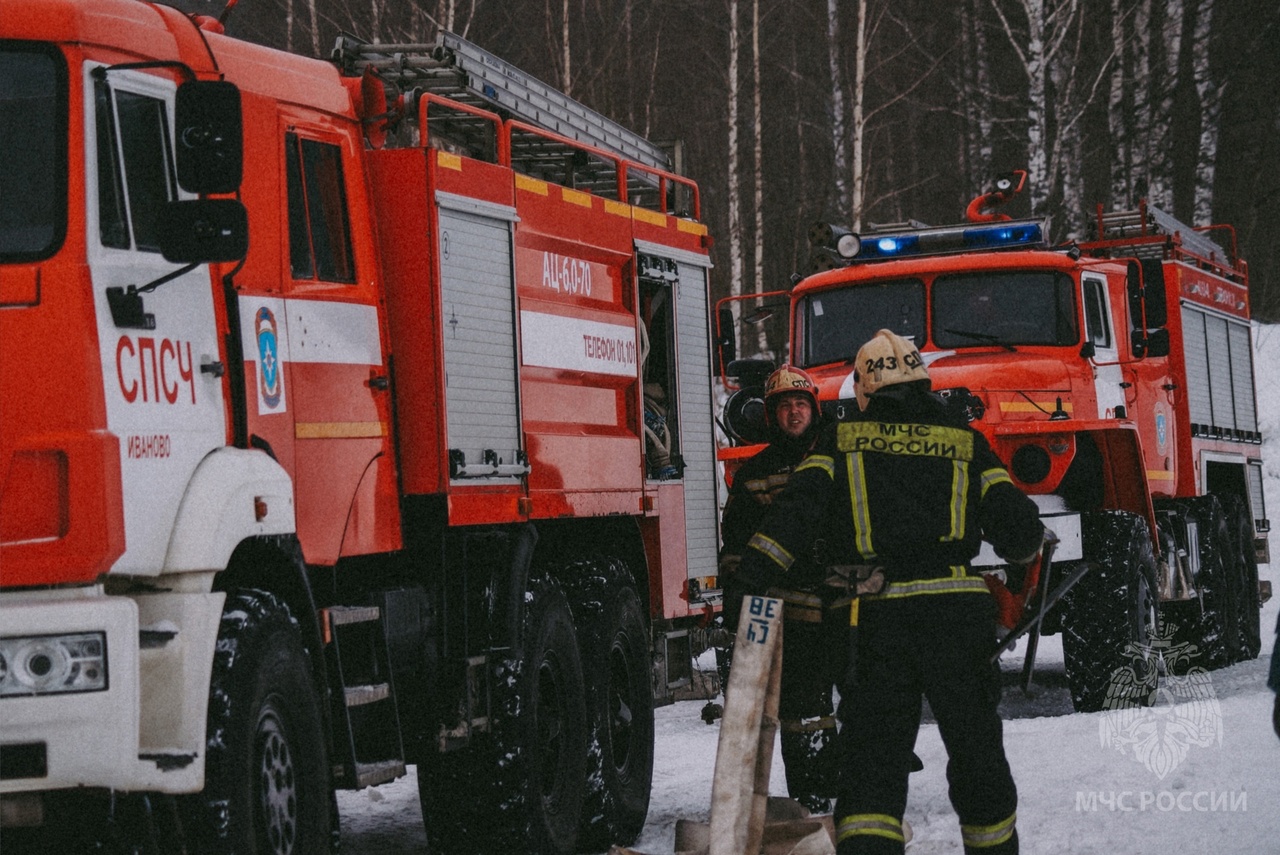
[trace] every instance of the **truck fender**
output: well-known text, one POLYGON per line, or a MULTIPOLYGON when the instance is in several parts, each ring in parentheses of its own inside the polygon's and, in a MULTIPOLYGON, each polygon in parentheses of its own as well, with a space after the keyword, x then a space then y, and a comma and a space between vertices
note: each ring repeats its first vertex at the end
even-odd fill
POLYGON ((226 568, 237 545, 251 537, 292 534, 297 530, 291 478, 278 462, 262 451, 224 447, 211 452, 197 467, 181 500, 163 566, 164 574, 226 568))

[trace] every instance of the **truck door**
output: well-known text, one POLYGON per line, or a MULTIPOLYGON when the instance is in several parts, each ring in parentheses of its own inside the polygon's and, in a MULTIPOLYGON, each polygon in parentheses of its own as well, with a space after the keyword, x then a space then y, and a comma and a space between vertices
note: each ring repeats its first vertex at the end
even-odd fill
POLYGON ((300 125, 286 127, 283 134, 286 181, 290 275, 280 316, 272 319, 271 329, 282 365, 271 369, 269 348, 261 344, 264 319, 261 309, 241 322, 259 337, 260 370, 259 405, 291 413, 294 430, 294 466, 298 531, 308 563, 333 564, 339 556, 387 549, 397 545, 388 525, 395 511, 394 468, 390 451, 388 378, 374 280, 378 273, 368 241, 371 230, 357 156, 358 137, 300 125))
POLYGON ((108 429, 119 438, 126 548, 113 571, 157 574, 164 560, 176 512, 193 470, 210 450, 225 444, 226 432, 221 372, 201 368, 221 361, 209 270, 204 265, 141 295, 142 311, 128 312, 120 298, 132 286, 140 288, 175 271, 180 265, 163 260, 156 237, 167 203, 186 195, 177 186, 172 144, 175 83, 134 70, 104 72, 88 66, 84 69, 85 105, 86 243, 96 310, 96 324, 108 429))
POLYGON ((1082 277, 1082 298, 1085 311, 1085 342, 1094 344, 1094 355, 1092 361, 1099 418, 1114 418, 1117 407, 1125 406, 1124 381, 1119 363, 1119 347, 1109 299, 1106 279, 1103 275, 1086 273, 1082 277))

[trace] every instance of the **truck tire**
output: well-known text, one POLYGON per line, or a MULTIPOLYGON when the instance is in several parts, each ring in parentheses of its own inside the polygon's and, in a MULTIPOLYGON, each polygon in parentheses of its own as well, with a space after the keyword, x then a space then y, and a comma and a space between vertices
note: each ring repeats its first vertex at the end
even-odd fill
POLYGON ((1143 517, 1124 511, 1087 512, 1082 518, 1084 557, 1095 565, 1061 600, 1064 661, 1074 708, 1081 713, 1150 705, 1155 699, 1159 674, 1159 657, 1151 645, 1158 621, 1158 601, 1154 586, 1155 564, 1149 529, 1143 517))
POLYGON ((587 729, 581 665, 571 612, 562 590, 546 579, 531 583, 525 605, 519 658, 496 665, 493 733, 479 735, 469 748, 430 758, 419 765, 418 776, 424 823, 431 852, 443 855, 513 851, 535 855, 564 855, 575 851, 585 789, 587 729))
POLYGON ((1256 554, 1253 544, 1253 530, 1252 515, 1247 502, 1239 496, 1230 499, 1224 506, 1229 541, 1228 572, 1234 580, 1232 587, 1236 603, 1238 637, 1236 648, 1236 661, 1245 661, 1255 659, 1261 651, 1260 602, 1256 554))
POLYGON ((614 844, 628 845, 639 835, 647 815, 654 761, 654 703, 647 626, 632 576, 621 559, 605 557, 591 560, 589 569, 575 579, 572 595, 585 681, 588 726, 587 783, 580 832, 580 848, 601 852, 614 844))
POLYGON ((1216 497, 1211 495, 1172 501, 1184 517, 1196 522, 1199 535, 1199 572, 1194 580, 1198 596, 1192 600, 1166 603, 1164 609, 1166 620, 1162 631, 1169 636, 1169 652, 1165 655, 1169 673, 1184 675, 1193 667, 1211 671, 1228 665, 1233 661, 1239 646, 1238 636, 1239 618, 1233 593, 1236 585, 1231 578, 1227 561, 1231 551, 1228 531, 1221 507, 1216 497))
POLYGON ((332 802, 329 772, 319 696, 298 626, 287 605, 270 593, 257 590, 230 591, 225 604, 214 658, 208 711, 205 789, 201 794, 184 798, 185 823, 192 851, 222 855, 253 853, 260 855, 309 855, 329 851, 332 802))

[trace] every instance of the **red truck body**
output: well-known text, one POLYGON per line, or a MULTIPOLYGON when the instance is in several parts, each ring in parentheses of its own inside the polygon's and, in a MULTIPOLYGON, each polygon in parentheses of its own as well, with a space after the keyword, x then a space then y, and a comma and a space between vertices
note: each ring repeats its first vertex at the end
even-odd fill
POLYGON ((706 610, 690 580, 713 573, 717 529, 707 312, 708 245, 694 182, 669 172, 660 150, 454 35, 387 53, 343 37, 330 64, 227 38, 216 22, 137 0, 16 0, 0 15, 1 156, 10 160, 0 232, 0 792, 6 826, 54 834, 68 792, 177 800, 190 842, 216 830, 218 852, 253 834, 297 834, 274 851, 311 851, 330 824, 330 788, 376 785, 419 765, 429 838, 442 851, 471 845, 485 834, 521 834, 533 851, 571 851, 580 843, 634 837, 643 822, 652 770, 652 710, 690 677, 688 629, 706 610), (320 723, 283 731, 293 790, 282 813, 232 807, 230 820, 209 820, 218 791, 251 792, 253 775, 280 759, 262 747, 281 733, 271 721, 320 723), (262 724, 243 744, 219 740, 238 703, 260 704, 262 724), (565 117, 536 124, 509 98, 533 89, 565 117), (241 696, 247 684, 285 682, 276 659, 303 681, 277 700, 241 696), (199 178, 201 145, 224 164, 199 178), (556 787, 556 799, 534 797, 536 786, 556 787))

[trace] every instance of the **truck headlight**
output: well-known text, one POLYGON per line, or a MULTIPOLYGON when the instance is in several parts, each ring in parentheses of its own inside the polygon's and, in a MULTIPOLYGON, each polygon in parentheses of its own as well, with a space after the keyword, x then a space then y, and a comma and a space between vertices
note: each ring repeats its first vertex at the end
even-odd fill
POLYGON ((43 695, 64 693, 101 691, 107 689, 106 640, 104 632, 48 636, 0 638, 0 697, 43 695))

